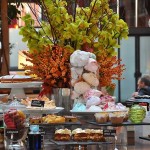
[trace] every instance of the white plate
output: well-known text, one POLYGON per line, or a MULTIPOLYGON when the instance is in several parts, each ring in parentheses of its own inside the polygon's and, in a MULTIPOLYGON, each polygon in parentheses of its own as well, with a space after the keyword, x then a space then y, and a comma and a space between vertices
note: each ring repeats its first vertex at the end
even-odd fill
POLYGON ((45 108, 38 107, 40 108, 36 107, 38 108, 30 108, 32 107, 26 109, 27 112, 25 113, 30 114, 39 113, 46 114, 51 113, 52 114, 57 113, 63 110, 65 108, 61 107, 57 107, 53 109, 45 108))
POLYGON ((104 113, 102 112, 109 112, 107 113, 114 112, 126 112, 128 110, 115 110, 101 111, 76 111, 70 110, 71 113, 78 114, 89 114, 102 113, 100 112, 104 113))

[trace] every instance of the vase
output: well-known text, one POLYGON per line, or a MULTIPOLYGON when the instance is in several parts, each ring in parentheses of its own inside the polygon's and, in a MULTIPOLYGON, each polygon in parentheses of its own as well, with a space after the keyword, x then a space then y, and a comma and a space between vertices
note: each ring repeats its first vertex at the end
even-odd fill
POLYGON ((64 112, 66 114, 68 114, 70 112, 71 106, 70 93, 70 89, 68 88, 54 88, 53 87, 52 92, 50 96, 50 100, 51 99, 55 100, 55 103, 56 107, 63 107, 64 109, 63 113, 64 112))

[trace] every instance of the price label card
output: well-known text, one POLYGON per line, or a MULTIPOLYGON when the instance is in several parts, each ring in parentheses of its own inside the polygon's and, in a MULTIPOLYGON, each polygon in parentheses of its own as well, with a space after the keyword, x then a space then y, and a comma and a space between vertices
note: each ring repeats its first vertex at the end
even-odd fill
POLYGON ((6 136, 12 134, 18 134, 20 132, 18 130, 14 129, 6 129, 6 133, 5 131, 6 135, 6 136))
POLYGON ((103 132, 103 136, 106 137, 115 137, 116 133, 116 130, 104 129, 103 132))
POLYGON ((46 133, 45 129, 42 127, 40 127, 40 133, 41 135, 45 135, 46 133))
POLYGON ((45 101, 37 100, 32 100, 31 102, 31 106, 34 107, 44 107, 45 101))

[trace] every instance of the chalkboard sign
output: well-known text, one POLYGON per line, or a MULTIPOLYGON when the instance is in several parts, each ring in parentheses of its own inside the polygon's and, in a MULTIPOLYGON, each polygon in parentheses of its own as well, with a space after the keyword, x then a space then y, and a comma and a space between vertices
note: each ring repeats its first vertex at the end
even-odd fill
POLYGON ((32 100, 31 102, 31 106, 34 107, 44 107, 45 101, 37 100, 32 100))
POLYGON ((104 129, 103 132, 103 136, 106 137, 115 137, 116 133, 116 130, 104 129))

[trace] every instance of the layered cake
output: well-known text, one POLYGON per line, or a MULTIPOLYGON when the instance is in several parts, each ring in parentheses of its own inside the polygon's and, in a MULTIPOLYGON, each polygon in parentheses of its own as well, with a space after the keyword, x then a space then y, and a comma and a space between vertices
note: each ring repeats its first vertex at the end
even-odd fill
POLYGON ((86 129, 87 131, 85 132, 88 132, 89 136, 89 140, 96 142, 104 142, 105 140, 105 138, 103 136, 103 130, 97 129, 86 129))
POLYGON ((89 133, 85 130, 80 129, 82 128, 78 128, 72 131, 72 136, 74 141, 87 141, 89 138, 89 133))
POLYGON ((54 140, 59 141, 69 141, 71 138, 71 130, 64 128, 66 129, 60 129, 56 130, 54 136, 54 140))

